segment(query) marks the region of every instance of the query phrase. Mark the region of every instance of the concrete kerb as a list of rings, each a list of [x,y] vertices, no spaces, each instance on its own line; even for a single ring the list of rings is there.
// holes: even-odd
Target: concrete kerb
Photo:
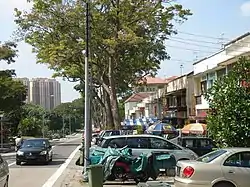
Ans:
[[[83,167],[75,164],[78,159],[80,155],[80,150],[74,157],[69,164],[67,168],[64,172],[59,178],[56,182],[53,187],[82,187],[83,185],[81,181],[82,179],[82,173]]]

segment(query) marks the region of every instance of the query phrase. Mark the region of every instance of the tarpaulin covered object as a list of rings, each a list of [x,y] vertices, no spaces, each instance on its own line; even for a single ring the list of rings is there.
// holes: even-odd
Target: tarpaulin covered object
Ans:
[[[111,148],[109,147],[105,152],[105,153],[99,163],[103,165],[104,173],[104,180],[105,180],[111,175],[112,171],[113,168],[117,160],[120,159],[124,161],[124,162],[128,162],[132,160],[134,161],[132,165],[131,163],[131,172],[140,172],[145,170],[146,169],[148,160],[147,155],[143,154],[142,154],[137,158],[136,159],[132,157],[131,153],[131,149],[129,149],[127,148],[118,150],[120,149]]]

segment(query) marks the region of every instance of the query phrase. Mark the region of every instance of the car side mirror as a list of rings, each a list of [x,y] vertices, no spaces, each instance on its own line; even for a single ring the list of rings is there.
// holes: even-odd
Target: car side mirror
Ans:
[[[52,148],[52,145],[49,145],[48,148]]]

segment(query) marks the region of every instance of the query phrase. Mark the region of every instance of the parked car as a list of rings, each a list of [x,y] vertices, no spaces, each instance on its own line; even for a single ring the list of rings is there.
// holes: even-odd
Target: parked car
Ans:
[[[206,137],[188,136],[182,136],[184,137],[180,137],[174,138],[170,140],[171,142],[176,143],[182,146],[190,149],[195,152],[198,156],[201,156],[206,154],[212,151],[217,148],[217,147],[211,138]]]
[[[92,139],[91,146],[92,144],[95,145],[97,141],[98,138],[99,140],[99,133],[92,133]]]
[[[228,148],[226,149],[219,149],[215,151],[209,153],[201,157],[194,161],[179,161],[176,166],[175,187],[237,187],[250,187],[250,148]]]
[[[8,187],[9,175],[9,169],[7,161],[5,160],[0,156],[0,187]]]
[[[120,130],[103,130],[103,132],[102,130],[97,138],[96,136],[96,144],[100,142],[105,137],[112,136],[121,135],[122,133],[122,131]]]
[[[52,149],[52,147],[48,139],[44,138],[33,138],[25,140],[24,140],[21,146],[18,150],[16,154],[16,165],[21,165],[22,162],[43,162],[46,164],[52,161],[53,154]]]
[[[146,134],[142,134],[140,135],[125,135],[113,136],[103,137],[102,141],[97,144],[96,146],[92,146],[90,150],[99,149],[107,149],[108,147],[117,148],[122,148],[127,145],[127,147],[132,149],[132,152],[134,156],[138,156],[142,153],[145,153],[155,151],[160,152],[158,151],[167,152],[174,155],[176,160],[193,160],[198,158],[197,154],[195,154],[192,150],[182,147],[179,145],[175,144],[164,138],[159,136]]]

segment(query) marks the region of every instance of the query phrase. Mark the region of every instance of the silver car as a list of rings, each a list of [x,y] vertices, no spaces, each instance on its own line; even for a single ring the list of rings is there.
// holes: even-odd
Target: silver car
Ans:
[[[176,166],[175,187],[250,187],[250,148],[228,148],[226,149],[219,149],[203,156],[199,158],[195,161],[188,161],[190,162],[183,161],[179,161]]]
[[[145,134],[140,134],[142,135],[126,135],[114,136],[104,137],[103,139],[98,145],[91,148],[92,150],[98,148],[98,147],[104,149],[109,147],[116,148],[121,148],[127,146],[127,147],[132,149],[132,152],[134,156],[138,156],[142,153],[147,153],[154,151],[164,151],[169,152],[169,153],[174,155],[177,161],[180,160],[193,160],[198,158],[198,156],[192,151],[179,145],[173,143],[162,137],[158,136]]]

